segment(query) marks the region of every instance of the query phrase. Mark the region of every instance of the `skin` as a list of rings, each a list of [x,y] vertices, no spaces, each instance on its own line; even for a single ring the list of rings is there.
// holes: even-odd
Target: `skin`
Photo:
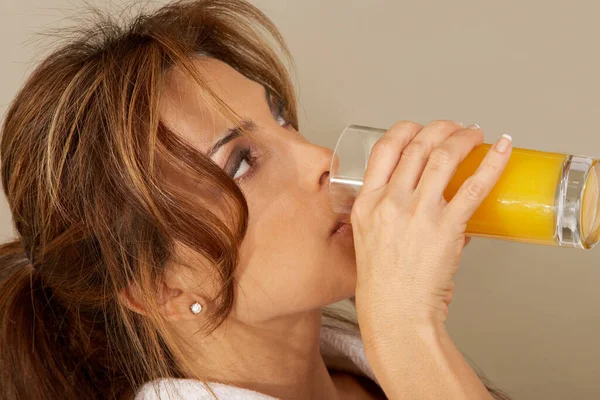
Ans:
[[[202,314],[195,316],[188,310],[191,303],[198,301],[209,311],[210,300],[217,290],[208,267],[205,276],[187,276],[176,267],[168,268],[165,309],[176,328],[202,352],[196,356],[196,367],[208,380],[228,383],[256,390],[276,397],[336,399],[336,388],[319,352],[320,307],[353,296],[356,282],[356,270],[351,236],[331,238],[330,232],[338,218],[329,207],[328,173],[332,156],[332,150],[311,143],[297,131],[275,118],[266,98],[263,86],[245,77],[226,64],[210,58],[198,58],[195,62],[199,71],[208,78],[212,89],[243,118],[251,119],[260,129],[255,135],[255,142],[243,137],[233,140],[219,150],[212,159],[227,172],[229,161],[233,162],[239,148],[250,147],[258,159],[248,172],[253,175],[239,184],[247,199],[250,218],[247,234],[240,248],[240,261],[235,274],[236,283],[235,304],[232,313],[224,325],[208,336],[193,334],[203,327]],[[162,115],[167,125],[201,151],[206,152],[233,125],[209,109],[187,77],[175,68],[169,75],[162,105]],[[186,249],[180,248],[181,255],[192,257]],[[242,163],[242,171],[247,170],[248,164]],[[349,387],[344,380],[344,391]]]
[[[219,290],[210,268],[191,277],[175,265],[168,266],[163,294],[163,311],[176,330],[198,350],[192,367],[209,381],[228,383],[285,399],[327,399],[371,397],[355,378],[330,374],[319,352],[321,307],[355,295],[366,356],[386,395],[393,399],[416,398],[439,399],[490,398],[488,392],[452,342],[444,327],[453,292],[453,278],[465,244],[465,224],[498,180],[510,156],[510,143],[504,152],[496,144],[476,172],[449,203],[443,197],[443,191],[460,161],[484,139],[479,127],[464,127],[452,121],[435,121],[425,126],[406,121],[394,125],[372,150],[363,185],[351,210],[352,235],[329,236],[338,218],[329,208],[328,175],[332,151],[309,142],[270,111],[263,87],[216,60],[201,57],[195,61],[199,71],[210,79],[209,86],[243,118],[251,119],[259,129],[254,143],[245,138],[235,139],[214,155],[213,160],[228,172],[229,162],[239,147],[255,146],[256,163],[240,169],[250,177],[238,182],[248,201],[250,216],[248,232],[240,248],[241,260],[235,274],[236,292],[234,308],[226,323],[209,335],[200,334],[204,325],[203,314],[193,315],[188,307],[197,300],[210,313],[211,299]],[[164,121],[176,132],[204,153],[232,125],[208,109],[187,78],[176,69],[169,74],[161,105]],[[189,250],[180,247],[180,256],[196,259]]]

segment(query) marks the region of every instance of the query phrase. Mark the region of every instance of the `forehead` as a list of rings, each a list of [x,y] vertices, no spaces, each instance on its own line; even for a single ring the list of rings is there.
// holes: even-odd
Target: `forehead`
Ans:
[[[161,94],[160,105],[161,117],[165,124],[194,145],[203,151],[207,150],[218,135],[232,125],[230,122],[211,106],[207,100],[208,94],[196,85],[194,81],[180,68],[176,66],[165,76],[165,83]],[[204,79],[208,87],[241,117],[252,114],[252,109],[257,107],[260,99],[264,97],[264,90],[263,86],[247,78],[224,62],[209,57],[198,57],[193,60],[194,66]]]

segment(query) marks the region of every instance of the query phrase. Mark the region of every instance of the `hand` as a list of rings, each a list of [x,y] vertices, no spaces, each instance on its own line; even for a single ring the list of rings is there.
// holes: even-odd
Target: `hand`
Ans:
[[[510,140],[504,138],[491,149],[474,175],[467,179],[453,199],[447,202],[442,195],[458,165],[475,147],[483,143],[483,132],[476,126],[465,128],[453,121],[435,121],[425,126],[410,122],[400,122],[393,126],[373,147],[365,174],[364,183],[355,200],[351,214],[357,265],[356,303],[361,330],[371,330],[378,335],[401,326],[415,323],[442,324],[447,320],[448,308],[453,296],[453,281],[466,239],[465,232],[467,222],[498,180],[508,161],[512,148]],[[503,152],[502,145],[507,145]]]

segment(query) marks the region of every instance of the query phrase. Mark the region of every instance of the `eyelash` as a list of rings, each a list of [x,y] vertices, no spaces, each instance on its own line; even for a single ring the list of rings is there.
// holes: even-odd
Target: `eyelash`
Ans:
[[[230,172],[230,177],[238,183],[243,182],[248,179],[253,175],[254,171],[254,166],[257,158],[253,154],[253,150],[249,147],[245,147],[240,149],[240,150],[235,157],[234,167],[231,173]],[[238,171],[239,171],[243,161],[247,162],[249,166],[249,170],[245,174],[238,178],[234,178]]]
[[[291,127],[291,122],[287,120],[284,116],[285,112],[284,106],[285,106],[283,101],[279,102],[278,107],[276,121],[279,125],[287,129],[290,125]]]
[[[240,178],[234,179],[238,184],[243,182],[252,177],[254,173],[255,169],[256,157],[250,147],[242,147],[238,153],[235,158],[234,167],[230,175],[233,179],[239,170],[243,161],[247,162],[249,166],[249,170],[243,175]],[[288,128],[292,123],[285,119],[284,114],[284,102],[279,102],[277,113],[276,121],[281,127]]]

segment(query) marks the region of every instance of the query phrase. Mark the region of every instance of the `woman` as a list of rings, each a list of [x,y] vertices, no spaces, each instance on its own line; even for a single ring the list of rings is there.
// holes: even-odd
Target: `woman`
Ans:
[[[120,27],[109,18],[83,31],[51,55],[33,72],[7,112],[1,136],[2,180],[20,238],[0,248],[0,378],[2,399],[98,399],[209,398],[413,399],[502,398],[501,394],[487,389],[454,346],[444,326],[452,293],[452,280],[465,242],[465,223],[496,182],[510,156],[510,141],[503,139],[490,151],[482,167],[448,204],[440,195],[459,161],[484,140],[480,128],[440,120],[424,126],[409,122],[396,123],[375,146],[348,225],[329,209],[328,176],[332,151],[309,143],[298,131],[295,97],[286,69],[277,56],[278,48],[288,55],[283,40],[271,22],[257,9],[241,0],[179,1]],[[352,341],[353,326],[340,317],[321,319],[324,306],[354,297],[362,341]]]

